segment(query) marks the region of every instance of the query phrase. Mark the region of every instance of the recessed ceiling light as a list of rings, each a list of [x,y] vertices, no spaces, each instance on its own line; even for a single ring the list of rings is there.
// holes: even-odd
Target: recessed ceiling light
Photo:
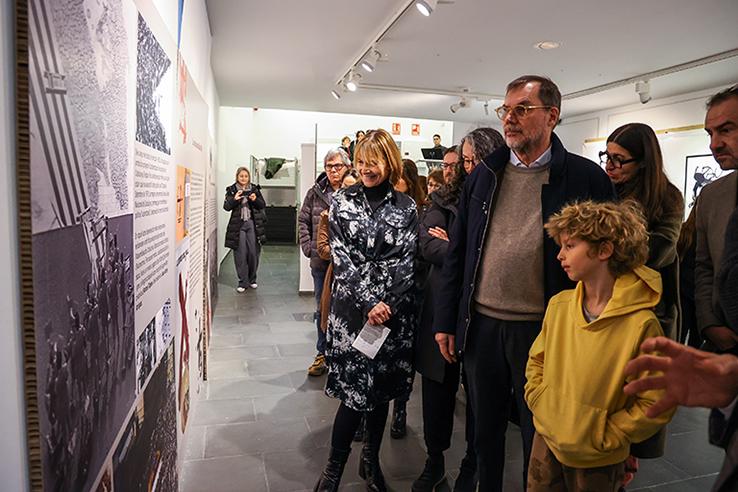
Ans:
[[[543,42],[536,43],[532,45],[533,48],[543,50],[549,50],[558,48],[562,45],[561,44],[560,42],[552,41],[541,41]]]

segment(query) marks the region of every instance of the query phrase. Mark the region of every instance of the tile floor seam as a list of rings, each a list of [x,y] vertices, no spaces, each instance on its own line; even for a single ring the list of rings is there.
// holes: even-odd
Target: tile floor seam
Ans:
[[[266,472],[266,465],[264,457],[264,452],[260,453],[261,461],[261,471],[263,475],[267,492],[271,491],[270,490],[269,484],[269,480],[268,476]]]

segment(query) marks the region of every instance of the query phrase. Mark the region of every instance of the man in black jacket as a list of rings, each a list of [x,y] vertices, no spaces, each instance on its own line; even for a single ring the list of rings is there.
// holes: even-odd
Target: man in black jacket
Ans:
[[[577,199],[615,200],[615,191],[607,175],[593,162],[567,152],[553,130],[559,120],[561,96],[558,88],[550,79],[536,76],[523,76],[508,84],[504,105],[496,110],[502,120],[506,145],[486,157],[472,171],[464,186],[444,263],[433,328],[442,354],[451,363],[463,354],[475,420],[475,449],[478,457],[479,491],[502,491],[505,454],[505,435],[513,397],[518,409],[523,440],[524,470],[526,474],[534,430],[531,415],[524,400],[525,370],[530,346],[539,333],[548,300],[562,290],[574,287],[556,257],[560,248],[544,233],[543,224],[566,204]]]
[[[307,192],[298,217],[298,229],[301,248],[306,257],[310,259],[311,274],[314,281],[314,290],[316,302],[316,312],[315,316],[318,337],[316,358],[307,373],[311,376],[320,376],[326,372],[325,357],[326,340],[325,334],[321,329],[321,317],[320,312],[317,308],[320,302],[324,282],[329,262],[320,258],[317,251],[318,224],[321,212],[329,208],[333,192],[340,187],[341,179],[346,170],[351,167],[348,155],[342,148],[329,150],[324,159],[325,172],[319,175],[313,187]]]

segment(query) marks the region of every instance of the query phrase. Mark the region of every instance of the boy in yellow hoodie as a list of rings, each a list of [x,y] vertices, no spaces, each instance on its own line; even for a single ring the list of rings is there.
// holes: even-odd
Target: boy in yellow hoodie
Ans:
[[[654,434],[672,418],[673,410],[655,419],[648,419],[644,413],[661,395],[663,391],[650,391],[631,396],[624,395],[623,386],[635,377],[624,378],[623,371],[626,363],[640,354],[640,346],[645,339],[664,335],[652,308],[659,302],[662,287],[660,274],[644,266],[648,253],[646,225],[642,215],[630,204],[584,202],[568,206],[550,219],[545,228],[561,247],[558,258],[570,278],[578,283],[575,289],[561,292],[549,302],[540,334],[531,347],[526,372],[525,398],[532,413],[536,430],[529,464],[528,491],[617,491],[622,487],[626,460],[632,443],[642,441]]]

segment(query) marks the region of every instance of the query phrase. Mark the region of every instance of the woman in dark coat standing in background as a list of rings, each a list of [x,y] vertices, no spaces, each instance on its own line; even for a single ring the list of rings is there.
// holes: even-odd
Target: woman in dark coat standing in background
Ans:
[[[669,180],[664,171],[661,149],[655,133],[650,126],[640,123],[630,123],[617,128],[607,139],[607,152],[600,152],[600,159],[613,183],[619,200],[632,199],[639,203],[648,222],[648,238],[649,255],[646,265],[660,273],[662,277],[663,291],[661,299],[654,309],[665,335],[673,340],[680,340],[679,261],[677,247],[684,211],[684,202],[681,192]],[[636,458],[653,459],[664,455],[665,448],[666,426],[645,441],[631,445],[631,456],[626,463],[626,476],[624,486],[632,479],[632,475],[638,468]]]
[[[392,188],[403,171],[399,149],[389,133],[381,129],[368,133],[356,146],[355,163],[363,182],[335,191],[330,210],[330,246],[334,277],[327,331],[327,359],[329,370],[325,391],[327,395],[342,400],[333,424],[329,461],[313,491],[336,491],[346,462],[351,450],[350,446],[363,414],[367,417],[363,450],[360,458],[359,475],[366,480],[366,488],[370,491],[386,491],[386,485],[379,464],[379,451],[389,408],[389,401],[410,393],[413,379],[413,348],[416,324],[416,308],[413,288],[418,232],[418,216],[415,203],[408,197]],[[367,321],[373,325],[384,325],[390,332],[373,359],[351,346]]]
[[[264,226],[266,219],[264,212],[265,206],[265,201],[261,194],[259,186],[251,183],[249,170],[244,167],[238,167],[236,175],[236,182],[227,188],[223,209],[232,212],[226,230],[225,246],[233,250],[234,261],[239,279],[237,291],[244,292],[247,287],[257,288],[257,274],[261,245],[266,242]]]

